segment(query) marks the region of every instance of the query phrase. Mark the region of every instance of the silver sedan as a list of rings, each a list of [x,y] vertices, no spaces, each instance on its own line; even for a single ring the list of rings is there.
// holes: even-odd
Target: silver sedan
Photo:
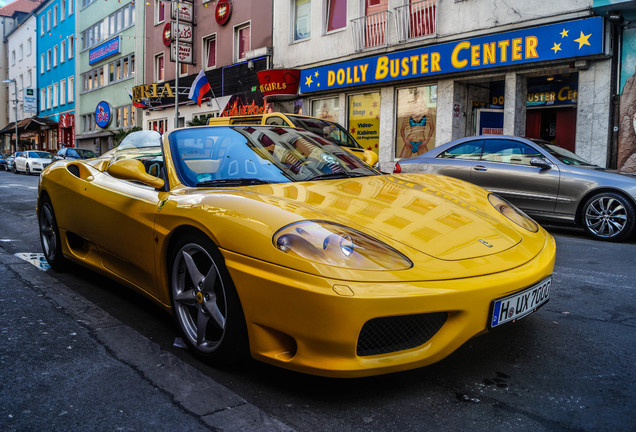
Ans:
[[[463,138],[445,144],[414,158],[400,160],[396,163],[394,172],[419,172],[441,174],[469,181],[500,195],[533,217],[547,222],[575,224],[582,227],[591,235],[599,240],[620,241],[626,239],[633,233],[636,222],[636,177],[608,171],[585,160],[573,153],[545,141],[511,136],[487,135]]]

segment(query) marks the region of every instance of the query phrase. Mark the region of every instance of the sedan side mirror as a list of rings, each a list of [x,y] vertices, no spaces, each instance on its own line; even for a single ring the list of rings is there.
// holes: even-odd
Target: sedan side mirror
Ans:
[[[553,165],[543,158],[539,157],[535,157],[530,160],[530,165],[533,166],[541,168],[543,170],[551,169]]]
[[[133,181],[137,181],[160,190],[164,185],[164,180],[149,174],[145,171],[145,168],[142,162],[136,159],[123,159],[113,163],[108,167],[107,172],[112,176],[119,179]]]

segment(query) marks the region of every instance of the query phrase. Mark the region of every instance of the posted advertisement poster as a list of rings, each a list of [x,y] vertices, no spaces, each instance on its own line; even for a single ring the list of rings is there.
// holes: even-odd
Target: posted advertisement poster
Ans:
[[[380,101],[381,99],[380,92],[373,92],[350,96],[349,101],[349,131],[359,144],[366,149],[378,153],[379,149],[380,111]]]

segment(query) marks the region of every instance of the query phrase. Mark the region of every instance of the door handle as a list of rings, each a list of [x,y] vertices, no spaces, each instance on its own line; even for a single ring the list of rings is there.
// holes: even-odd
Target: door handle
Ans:
[[[487,171],[487,168],[485,166],[479,165],[477,165],[472,168],[476,171]]]

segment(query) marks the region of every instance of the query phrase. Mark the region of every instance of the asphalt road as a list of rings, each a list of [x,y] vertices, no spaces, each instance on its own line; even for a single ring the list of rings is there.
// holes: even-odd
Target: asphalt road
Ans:
[[[636,424],[636,239],[618,244],[593,241],[578,231],[549,227],[557,241],[558,253],[550,302],[535,314],[470,341],[446,359],[432,366],[411,371],[372,378],[341,380],[318,378],[285,371],[252,361],[226,370],[215,370],[195,359],[176,343],[177,333],[171,317],[141,297],[94,273],[77,267],[66,273],[47,272],[55,281],[103,310],[108,317],[121,321],[128,331],[119,338],[146,338],[176,359],[173,367],[163,368],[159,383],[178,378],[183,386],[208,386],[215,382],[274,420],[277,428],[305,431],[397,431],[412,430],[453,431],[457,430],[488,431],[532,430],[537,431],[635,431]],[[10,254],[40,251],[34,208],[38,177],[0,172],[0,248]],[[184,409],[183,429],[215,429],[204,422],[191,422],[193,410]],[[117,418],[101,418],[103,430],[118,429]],[[148,425],[151,430],[175,430],[167,422]],[[12,389],[0,384],[0,398],[7,398]],[[199,375],[178,373],[184,367],[194,368]],[[92,430],[88,425],[68,425],[72,430]],[[167,400],[148,399],[147,405],[159,406]],[[16,354],[0,345],[0,354],[8,356]],[[144,408],[131,404],[143,419]],[[223,430],[244,430],[228,423]],[[146,359],[142,353],[134,360],[142,365]],[[137,367],[134,372],[143,376],[143,367]],[[108,352],[108,341],[100,341]],[[95,381],[95,387],[104,386],[103,382]],[[167,385],[162,391],[169,394],[171,390]],[[77,356],[87,355],[79,349]],[[104,391],[104,399],[112,394]]]

